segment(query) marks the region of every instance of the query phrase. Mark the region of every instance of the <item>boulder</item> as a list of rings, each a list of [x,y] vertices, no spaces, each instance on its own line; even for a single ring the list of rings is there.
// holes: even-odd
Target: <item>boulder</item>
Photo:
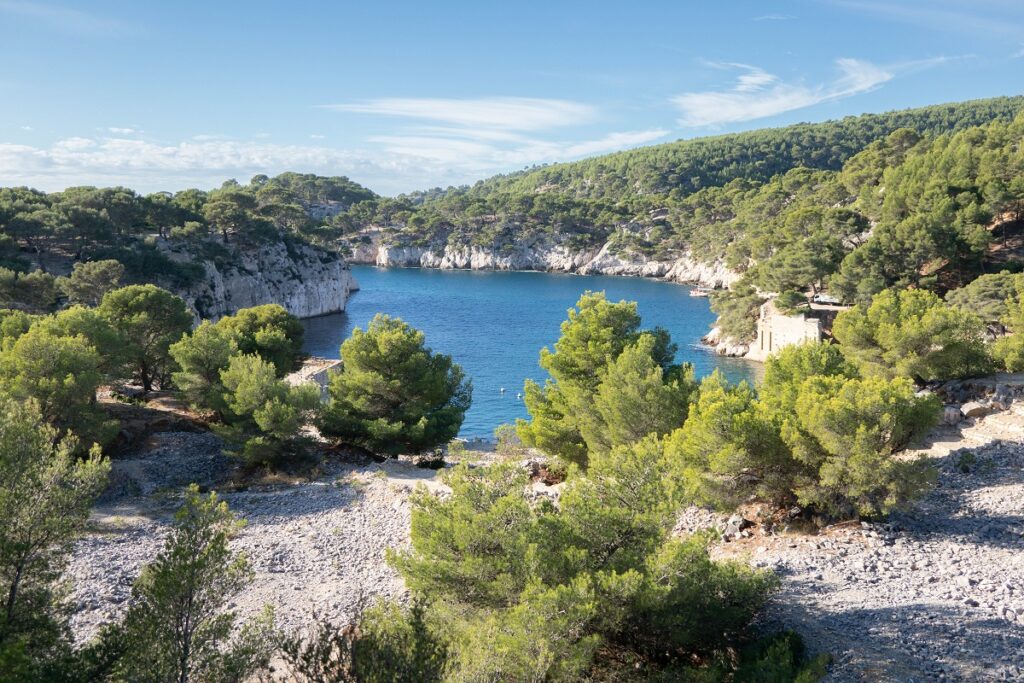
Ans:
[[[970,418],[984,416],[990,412],[989,406],[977,401],[970,401],[961,406],[960,411],[964,416]]]

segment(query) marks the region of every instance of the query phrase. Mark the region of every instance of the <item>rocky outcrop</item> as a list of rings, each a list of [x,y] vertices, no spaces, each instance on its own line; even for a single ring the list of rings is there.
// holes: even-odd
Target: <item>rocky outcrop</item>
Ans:
[[[197,264],[203,268],[205,274],[186,287],[175,286],[169,282],[162,284],[184,298],[197,314],[197,318],[217,319],[243,308],[274,302],[300,318],[311,317],[344,311],[348,297],[358,287],[346,261],[337,254],[309,245],[279,241],[266,243],[254,249],[240,249],[232,245],[217,244],[220,250],[228,252],[215,258],[198,254],[194,248],[165,242],[160,245],[165,254],[173,260]]]
[[[749,344],[737,342],[725,337],[719,327],[713,327],[709,333],[702,338],[702,343],[713,348],[716,354],[731,357],[746,357],[750,350]]]
[[[657,260],[636,252],[617,252],[609,242],[599,248],[577,249],[551,241],[539,240],[503,245],[499,247],[443,244],[413,245],[390,244],[376,240],[353,245],[351,261],[385,267],[421,267],[447,269],[497,270],[525,270],[663,278],[675,282],[696,284],[706,287],[728,287],[739,278],[739,274],[726,268],[722,263],[708,263],[697,260],[688,251],[673,259]]]

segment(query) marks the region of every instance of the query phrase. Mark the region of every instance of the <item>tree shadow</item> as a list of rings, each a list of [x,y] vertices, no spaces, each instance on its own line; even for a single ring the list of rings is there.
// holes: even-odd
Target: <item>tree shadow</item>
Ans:
[[[817,603],[813,596],[822,589],[816,582],[795,580],[788,583],[784,602],[776,601],[761,628],[776,629],[783,624],[800,632],[812,653],[827,652],[834,657],[829,681],[876,681],[880,683],[905,683],[940,680],[957,681],[1024,680],[1024,629],[980,610],[923,602],[880,608],[854,608],[836,611]]]
[[[980,490],[1002,487],[1017,487],[1024,492],[1024,445],[1011,441],[995,439],[979,446],[952,450],[946,455],[932,461],[938,472],[937,484],[909,509],[891,514],[889,521],[913,540],[926,540],[928,536],[937,535],[958,540],[963,543],[1024,550],[1024,495],[1017,498],[1019,512],[985,512],[974,498]]]

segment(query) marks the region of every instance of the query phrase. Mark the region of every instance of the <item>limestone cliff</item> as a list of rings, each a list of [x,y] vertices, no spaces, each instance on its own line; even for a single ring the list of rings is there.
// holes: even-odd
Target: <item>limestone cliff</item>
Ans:
[[[421,267],[449,269],[496,270],[524,270],[650,277],[710,287],[728,287],[740,276],[720,263],[705,263],[696,259],[688,251],[668,260],[656,260],[635,252],[619,252],[606,243],[599,248],[577,249],[551,241],[539,240],[503,245],[499,247],[448,244],[408,245],[391,244],[375,239],[352,247],[351,262],[390,267]]]
[[[200,318],[217,319],[243,308],[270,303],[279,304],[294,315],[303,318],[344,311],[348,297],[358,287],[345,260],[335,253],[305,244],[278,241],[266,243],[252,249],[220,244],[217,257],[197,253],[196,249],[164,241],[159,245],[162,251],[173,260],[198,264],[205,273],[191,284],[183,287],[170,282],[160,283],[186,300]]]

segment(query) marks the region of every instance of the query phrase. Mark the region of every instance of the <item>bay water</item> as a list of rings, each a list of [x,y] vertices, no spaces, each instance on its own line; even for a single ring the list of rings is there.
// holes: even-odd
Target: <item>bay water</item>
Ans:
[[[568,311],[585,291],[604,291],[610,300],[637,301],[644,328],[660,326],[668,330],[678,347],[677,360],[692,363],[699,378],[719,367],[731,381],[752,380],[757,366],[747,361],[718,356],[698,343],[714,320],[707,297],[692,297],[688,286],[648,279],[610,276],[586,276],[552,273],[475,271],[353,266],[352,271],[361,289],[350,298],[346,312],[305,320],[305,352],[318,356],[338,359],[340,346],[356,326],[364,328],[377,312],[399,317],[425,333],[427,345],[436,351],[451,355],[473,380],[473,401],[459,435],[468,438],[491,438],[495,427],[527,415],[521,396],[527,377],[542,383],[547,375],[537,364],[541,347],[554,345]]]

